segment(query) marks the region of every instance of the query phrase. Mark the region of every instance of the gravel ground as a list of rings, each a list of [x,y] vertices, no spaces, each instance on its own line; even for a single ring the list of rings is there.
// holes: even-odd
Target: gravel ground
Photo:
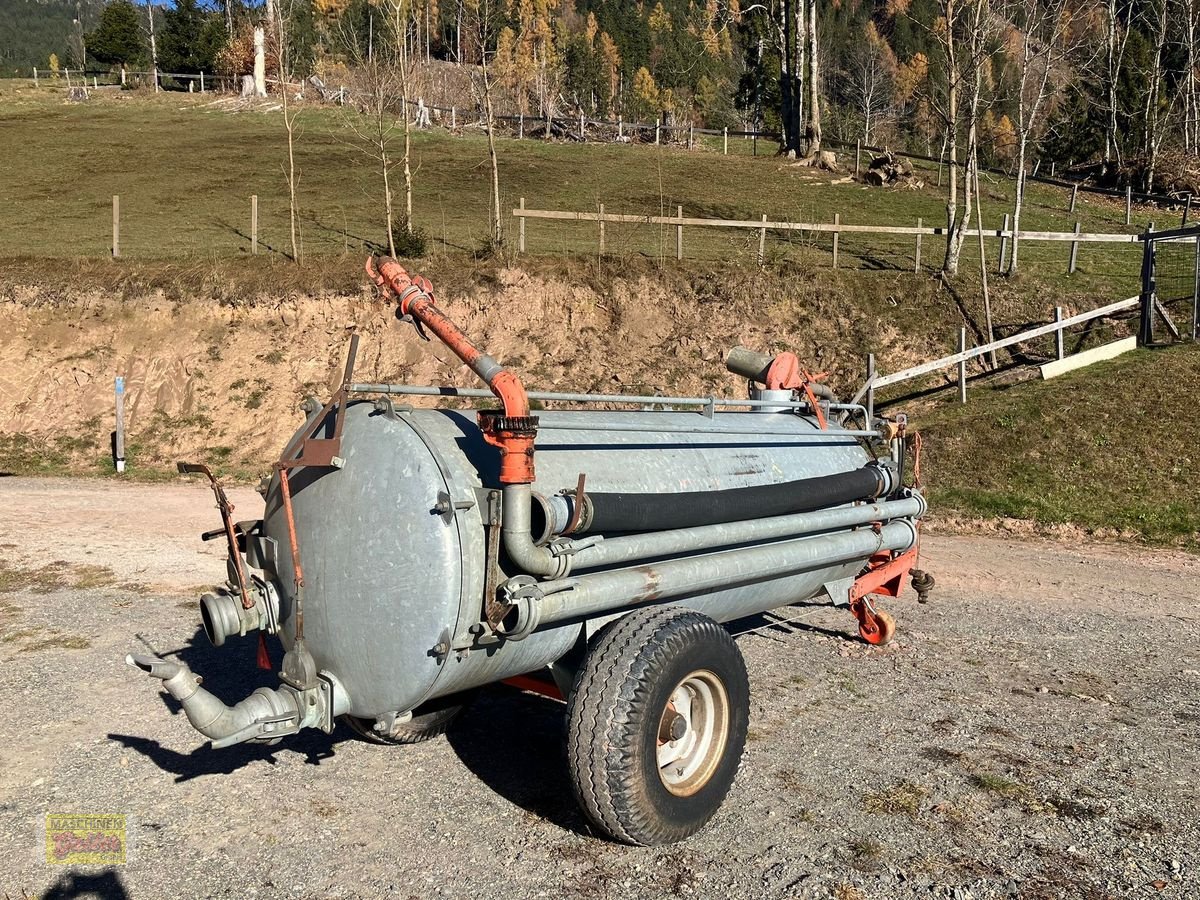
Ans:
[[[309,732],[277,746],[208,750],[152,681],[122,663],[139,632],[162,651],[178,651],[228,701],[261,684],[250,639],[213,650],[198,629],[194,587],[223,576],[219,550],[196,539],[217,520],[202,488],[0,478],[0,533],[6,561],[0,571],[0,761],[0,888],[7,896],[430,897],[584,897],[1090,898],[1200,896],[1200,849],[1195,761],[1200,750],[1200,620],[1194,606],[1200,557],[1121,546],[930,535],[922,561],[939,582],[928,606],[906,597],[890,604],[901,626],[896,644],[875,650],[852,638],[850,615],[821,606],[791,608],[737,626],[761,629],[738,637],[752,680],[751,736],[737,781],[719,817],[685,844],[659,849],[630,849],[595,837],[573,804],[561,756],[562,706],[502,687],[487,691],[445,738],[415,747],[375,747],[338,732]],[[47,813],[127,814],[132,858],[123,867],[67,869],[46,864],[42,834]],[[256,495],[239,490],[240,517],[255,511]],[[762,627],[778,617],[800,622]]]

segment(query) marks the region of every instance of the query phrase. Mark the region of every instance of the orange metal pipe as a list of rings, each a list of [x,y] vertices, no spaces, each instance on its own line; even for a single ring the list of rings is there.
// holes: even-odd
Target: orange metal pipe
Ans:
[[[400,315],[410,316],[435,335],[486,383],[503,405],[503,416],[482,412],[478,418],[486,440],[500,449],[501,457],[500,480],[502,484],[531,483],[534,479],[534,440],[536,436],[536,419],[531,418],[527,393],[519,377],[479,349],[434,303],[431,283],[421,275],[411,275],[394,259],[386,259],[378,262],[372,257],[366,261],[366,272],[380,288],[391,291],[398,298]]]

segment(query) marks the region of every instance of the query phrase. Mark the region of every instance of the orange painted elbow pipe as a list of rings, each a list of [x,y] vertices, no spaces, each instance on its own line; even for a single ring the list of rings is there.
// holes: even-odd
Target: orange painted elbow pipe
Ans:
[[[375,258],[367,258],[366,272],[378,286],[393,293],[397,298],[401,315],[410,316],[435,335],[486,383],[503,405],[503,411],[482,411],[478,413],[478,422],[486,440],[501,451],[500,481],[503,485],[530,483],[534,480],[534,447],[538,418],[531,416],[527,394],[519,377],[477,347],[435,304],[430,282],[421,275],[412,276],[394,259],[386,259],[376,264]]]

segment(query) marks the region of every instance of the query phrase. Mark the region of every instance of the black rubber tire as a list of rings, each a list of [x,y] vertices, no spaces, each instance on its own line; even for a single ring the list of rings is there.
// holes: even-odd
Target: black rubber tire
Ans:
[[[734,781],[746,740],[749,710],[749,685],[743,656],[726,630],[711,618],[679,606],[637,609],[609,625],[598,635],[578,675],[568,704],[566,749],[569,774],[578,802],[589,819],[612,838],[633,845],[660,845],[680,841],[701,829],[717,812]],[[674,689],[691,673],[704,669],[718,677],[727,694],[729,714],[725,745],[709,779],[692,794],[683,797],[668,791],[659,774],[656,752],[660,719]]]
[[[407,745],[421,743],[444,734],[452,723],[474,698],[475,691],[435,699],[418,707],[409,721],[395,724],[390,734],[382,734],[374,729],[374,720],[344,714],[341,719],[358,736],[371,743],[383,745]]]

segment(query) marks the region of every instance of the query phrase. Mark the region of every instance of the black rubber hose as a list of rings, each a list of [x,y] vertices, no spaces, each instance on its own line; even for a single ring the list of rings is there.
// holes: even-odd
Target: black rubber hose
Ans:
[[[783,483],[723,490],[673,493],[586,493],[591,507],[590,520],[575,533],[647,532],[725,523],[819,510],[859,500],[875,499],[885,491],[890,480],[878,465],[869,465],[857,470]]]

